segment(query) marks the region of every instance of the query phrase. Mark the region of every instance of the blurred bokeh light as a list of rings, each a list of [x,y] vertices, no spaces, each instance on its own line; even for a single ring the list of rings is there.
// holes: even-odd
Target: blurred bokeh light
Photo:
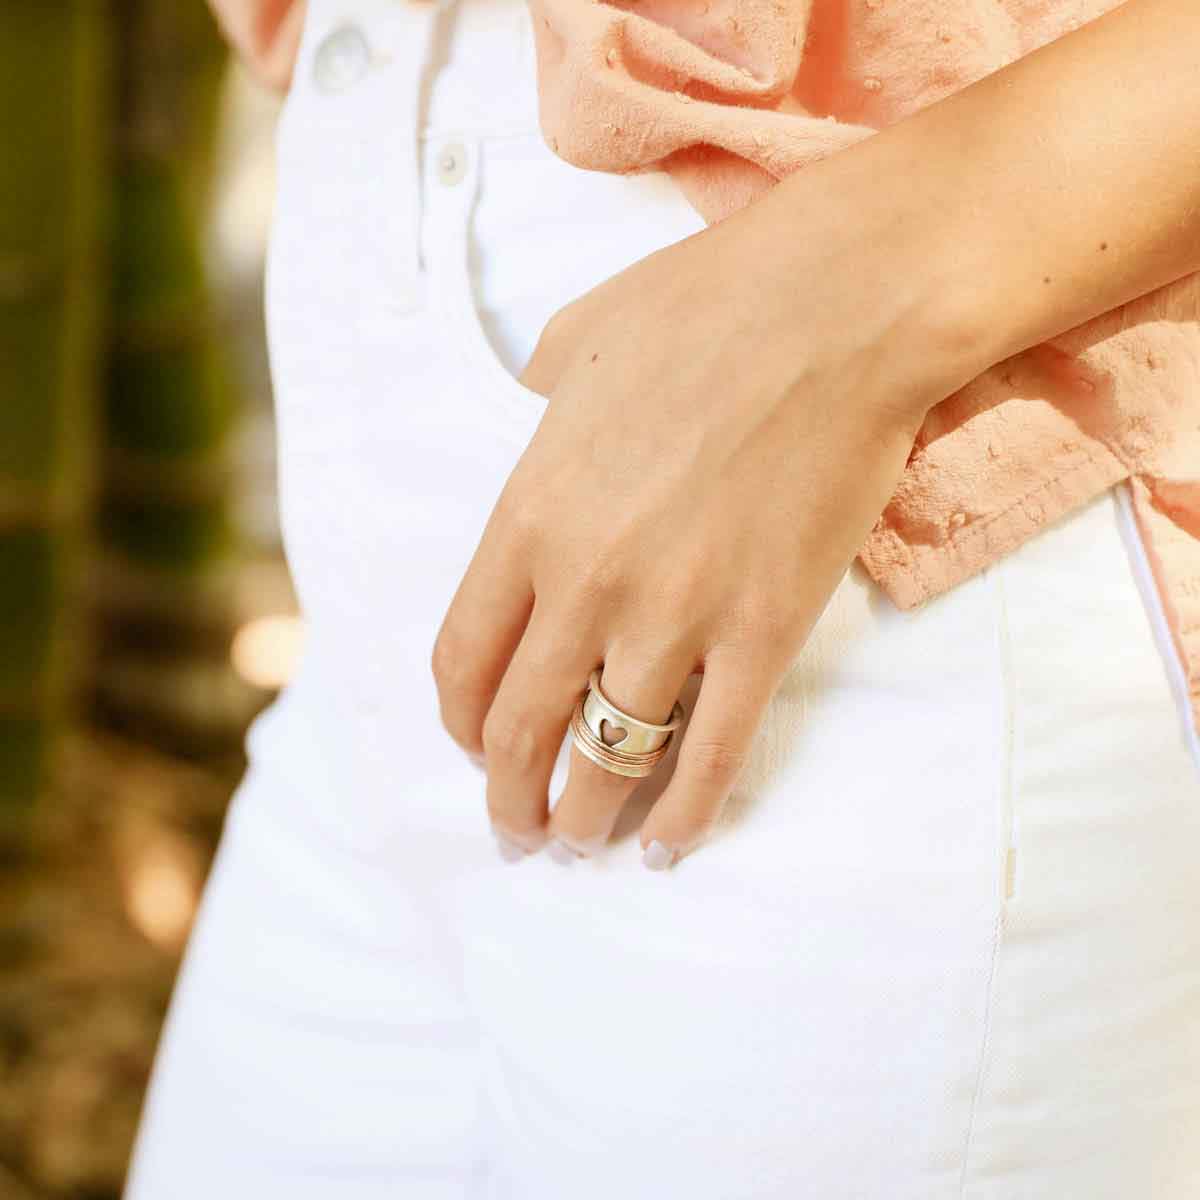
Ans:
[[[293,676],[303,645],[303,624],[299,618],[285,615],[275,615],[256,619],[247,623],[235,635],[231,653],[234,668],[242,679],[258,687],[279,689],[288,683]]]

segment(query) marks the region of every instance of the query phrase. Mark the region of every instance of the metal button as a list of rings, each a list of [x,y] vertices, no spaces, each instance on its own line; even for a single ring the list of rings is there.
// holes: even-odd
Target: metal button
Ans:
[[[334,30],[325,37],[316,50],[313,69],[316,85],[323,92],[331,94],[346,90],[361,80],[366,74],[370,66],[371,57],[369,45],[363,33],[355,26],[347,25]]]
[[[460,142],[451,142],[444,145],[438,153],[437,162],[438,177],[442,183],[448,186],[456,185],[465,175],[467,164],[467,155],[465,146]]]

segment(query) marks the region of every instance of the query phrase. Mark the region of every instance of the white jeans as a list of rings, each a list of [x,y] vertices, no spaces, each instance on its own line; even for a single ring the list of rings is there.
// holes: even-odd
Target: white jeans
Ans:
[[[460,1198],[755,1200],[1188,1200],[1200,1194],[1200,793],[1170,652],[1138,587],[1141,569],[1120,494],[1108,494],[922,610],[900,614],[855,567],[777,693],[726,818],[713,841],[670,873],[642,869],[632,820],[603,857],[564,868],[544,855],[505,864],[487,832],[482,777],[441,730],[429,662],[434,634],[502,484],[532,433],[546,402],[514,381],[545,321],[559,306],[635,259],[702,226],[666,176],[580,172],[552,155],[538,131],[529,23],[523,0],[469,0],[431,5],[417,0],[312,0],[297,75],[280,130],[280,191],[267,284],[286,545],[311,635],[299,677],[251,730],[251,767],[236,796],[167,1022],[128,1188],[128,1200]]]

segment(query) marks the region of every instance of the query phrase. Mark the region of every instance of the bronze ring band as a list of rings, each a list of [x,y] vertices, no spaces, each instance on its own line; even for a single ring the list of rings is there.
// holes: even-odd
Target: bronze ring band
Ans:
[[[642,778],[650,775],[667,752],[671,735],[667,734],[665,740],[654,750],[638,753],[623,752],[607,745],[588,727],[583,714],[583,697],[574,705],[570,725],[570,730],[574,743],[589,760],[609,772],[632,778]]]

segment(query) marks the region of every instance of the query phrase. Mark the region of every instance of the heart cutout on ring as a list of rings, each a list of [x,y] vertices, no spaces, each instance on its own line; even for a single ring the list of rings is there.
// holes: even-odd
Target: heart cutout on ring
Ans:
[[[601,739],[607,746],[615,746],[627,738],[629,732],[626,728],[614,725],[605,718],[601,718],[600,725],[600,733]]]

